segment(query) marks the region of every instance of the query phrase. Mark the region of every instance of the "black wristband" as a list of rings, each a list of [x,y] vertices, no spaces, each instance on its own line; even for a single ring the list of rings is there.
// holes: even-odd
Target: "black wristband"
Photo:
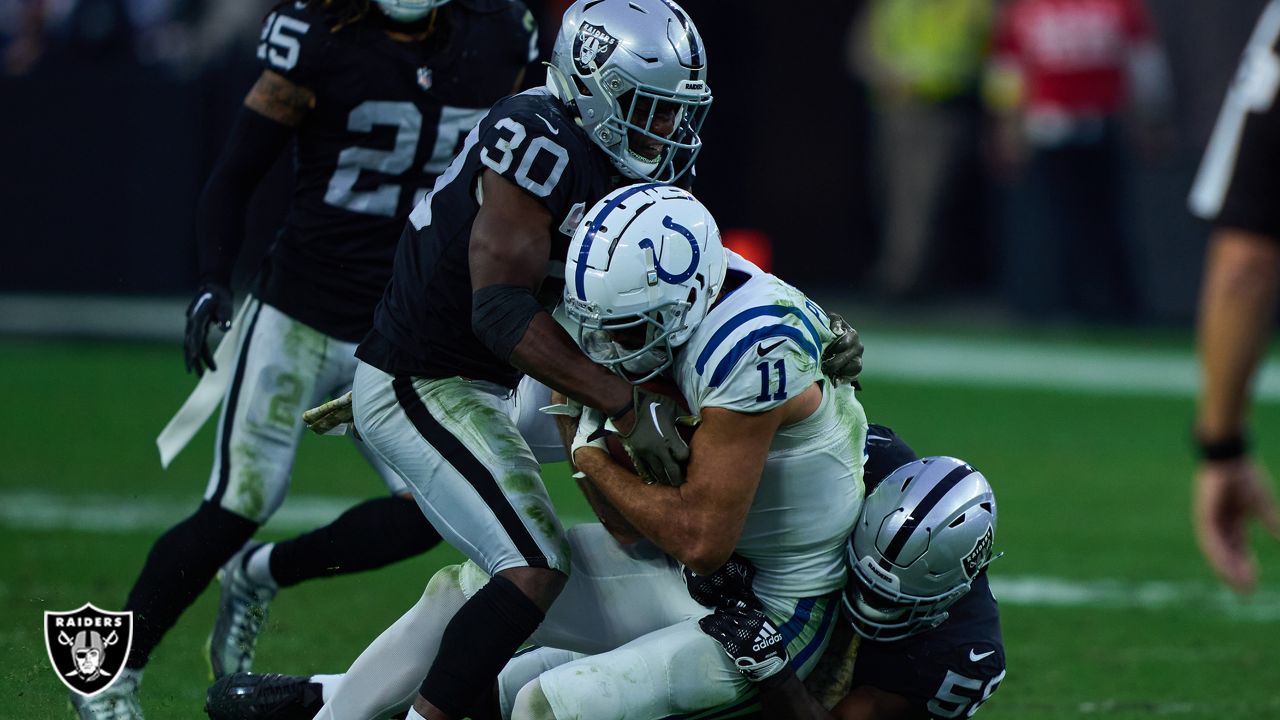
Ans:
[[[1194,440],[1201,459],[1208,461],[1224,461],[1237,459],[1247,454],[1248,450],[1248,444],[1243,433],[1237,433],[1224,439],[1213,441],[1205,441],[1197,435]]]
[[[765,679],[755,683],[755,688],[761,693],[767,692],[781,685],[796,674],[789,661],[783,669]]]

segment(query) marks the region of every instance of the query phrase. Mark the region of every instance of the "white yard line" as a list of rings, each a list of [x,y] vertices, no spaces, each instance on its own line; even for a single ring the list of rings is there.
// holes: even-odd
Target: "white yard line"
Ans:
[[[1191,351],[1145,351],[1075,346],[1058,341],[1038,342],[998,338],[978,340],[934,336],[868,332],[864,338],[866,345],[864,383],[873,383],[878,377],[921,382],[974,385],[996,387],[1086,391],[1100,394],[1194,396],[1198,388],[1198,366]],[[1256,395],[1261,401],[1280,401],[1280,361],[1266,362],[1256,384]]]
[[[1263,589],[1245,600],[1218,586],[1205,583],[1154,581],[1137,582],[1114,579],[1078,580],[1044,576],[1009,576],[993,573],[992,588],[1001,603],[1010,606],[1073,607],[1158,610],[1192,608],[1220,614],[1241,621],[1270,623],[1280,621],[1280,591]],[[65,495],[36,492],[0,492],[0,527],[18,530],[68,530],[120,534],[161,532],[194,510],[196,499],[146,497],[130,498],[108,495]],[[268,530],[287,532],[307,531],[330,521],[362,499],[358,498],[296,495],[290,497],[267,525]],[[567,526],[588,520],[580,517],[563,518]]]

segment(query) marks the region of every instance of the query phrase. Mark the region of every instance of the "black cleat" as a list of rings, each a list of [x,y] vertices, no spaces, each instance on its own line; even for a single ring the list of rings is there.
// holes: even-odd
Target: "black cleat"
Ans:
[[[309,677],[291,676],[271,673],[265,674],[237,672],[218,679],[207,691],[205,711],[212,720],[311,720],[323,706],[321,685],[310,681]]]

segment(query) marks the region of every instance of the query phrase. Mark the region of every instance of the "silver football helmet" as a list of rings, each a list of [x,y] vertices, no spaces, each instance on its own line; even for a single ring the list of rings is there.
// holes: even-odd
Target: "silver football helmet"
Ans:
[[[992,552],[997,516],[994,494],[984,475],[957,458],[938,456],[914,461],[895,470],[868,496],[847,547],[851,575],[844,594],[844,610],[857,633],[871,640],[895,641],[935,627],[948,618],[948,608],[969,591],[972,581],[994,559]]]
[[[579,0],[566,11],[553,50],[548,76],[548,88],[567,104],[576,108],[584,129],[626,177],[669,183],[691,167],[702,145],[698,133],[713,98],[706,80],[706,50],[698,31],[686,13],[671,0]]]
[[[723,284],[728,262],[717,225],[708,210],[689,193],[671,185],[645,184],[619,188],[602,199],[585,216],[568,248],[564,300],[565,313],[578,327],[578,343],[589,358],[637,384],[652,379],[673,363],[674,349],[687,341],[704,317]]]
[[[391,19],[398,22],[412,22],[423,18],[434,9],[447,4],[451,0],[374,0],[380,10]]]

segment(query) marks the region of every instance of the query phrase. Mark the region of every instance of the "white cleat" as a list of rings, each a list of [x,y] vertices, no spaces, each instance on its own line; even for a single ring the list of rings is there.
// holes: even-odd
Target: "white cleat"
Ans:
[[[219,573],[221,591],[217,618],[209,640],[209,659],[214,680],[233,673],[251,671],[258,636],[266,624],[270,603],[278,590],[274,587],[259,584],[250,579],[244,568],[244,561],[252,552],[261,547],[261,543],[251,543],[228,560]]]
[[[70,693],[70,702],[80,720],[145,720],[137,693],[143,671],[123,669],[120,673],[120,677],[107,689],[90,698],[75,692]]]

